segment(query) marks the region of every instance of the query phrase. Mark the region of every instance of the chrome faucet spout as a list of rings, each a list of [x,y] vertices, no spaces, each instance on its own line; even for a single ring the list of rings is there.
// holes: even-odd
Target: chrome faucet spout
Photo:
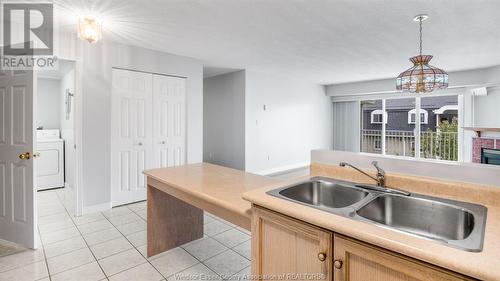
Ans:
[[[343,167],[347,166],[352,168],[357,171],[376,181],[379,186],[379,179],[374,177],[358,168],[348,163],[344,162],[340,162],[339,165],[339,166]]]
[[[343,167],[348,166],[365,175],[368,177],[369,177],[377,182],[377,186],[384,187],[385,187],[385,171],[381,168],[378,166],[378,162],[377,161],[373,161],[371,164],[377,169],[377,173],[376,177],[374,177],[358,168],[348,163],[345,162],[341,162],[340,161],[339,166]]]

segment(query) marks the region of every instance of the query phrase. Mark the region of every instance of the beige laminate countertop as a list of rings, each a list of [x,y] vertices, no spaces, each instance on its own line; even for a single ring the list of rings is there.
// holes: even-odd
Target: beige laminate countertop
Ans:
[[[164,168],[145,171],[149,182],[165,184],[169,186],[168,192],[184,201],[183,195],[187,195],[216,207],[217,215],[228,213],[237,214],[246,220],[250,220],[251,210],[251,203],[273,210],[320,227],[376,245],[472,277],[485,280],[500,280],[500,188],[488,187],[459,183],[449,183],[435,180],[388,173],[387,186],[398,187],[413,192],[485,205],[488,209],[483,251],[478,253],[465,251],[453,248],[428,240],[363,222],[357,221],[271,196],[266,194],[267,191],[287,185],[308,177],[291,180],[281,180],[205,163],[169,168]],[[358,182],[369,182],[364,176],[348,169],[313,163],[311,167],[311,176],[324,176]]]
[[[199,208],[204,209],[230,221],[236,216],[238,218],[234,223],[249,229],[251,212],[251,203],[242,198],[243,193],[263,187],[278,187],[284,183],[280,180],[248,173],[242,171],[208,163],[199,163],[173,167],[147,170],[143,172],[148,178],[148,185],[151,180],[168,186],[170,190],[164,191]],[[240,222],[241,218],[245,218],[246,221]]]
[[[255,204],[335,232],[399,253],[475,278],[486,280],[500,280],[500,188],[480,186],[460,183],[449,183],[427,178],[420,178],[389,173],[386,184],[391,187],[399,187],[413,192],[481,204],[488,208],[483,250],[479,252],[469,252],[449,247],[432,241],[367,223],[354,220],[268,195],[267,191],[274,189],[273,187],[266,187],[244,193],[243,198]],[[311,167],[311,176],[324,176],[358,182],[366,182],[366,178],[359,174],[348,169],[313,163]]]

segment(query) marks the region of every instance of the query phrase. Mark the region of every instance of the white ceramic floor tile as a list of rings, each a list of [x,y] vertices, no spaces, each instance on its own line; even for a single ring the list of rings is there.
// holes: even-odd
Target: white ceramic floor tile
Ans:
[[[188,243],[182,246],[185,250],[198,259],[202,261],[214,256],[227,250],[228,248],[224,246],[224,245],[209,237],[205,237]]]
[[[147,262],[137,250],[132,249],[111,256],[98,261],[107,276],[110,276],[138,265]]]
[[[251,267],[249,266],[247,267],[233,275],[229,280],[253,280],[255,279],[251,279]]]
[[[145,230],[143,231],[137,232],[126,236],[127,239],[136,247],[142,246],[147,244],[147,231]]]
[[[81,233],[83,234],[87,234],[111,228],[113,228],[113,225],[107,220],[100,220],[93,222],[89,223],[80,225],[77,226]]]
[[[63,220],[55,222],[39,225],[38,227],[41,234],[47,234],[51,232],[57,231],[74,227],[75,226],[72,220],[68,218]]]
[[[239,226],[237,226],[236,229],[248,235],[251,235],[251,232],[250,231]]]
[[[214,221],[215,219],[211,216],[205,213],[204,216],[204,224],[210,223]]]
[[[142,245],[144,246],[140,246],[136,248],[143,257],[147,258],[147,245]]]
[[[226,279],[247,267],[250,266],[250,261],[235,252],[231,250],[222,253],[203,262],[212,270],[219,274],[224,279]]]
[[[142,220],[138,220],[140,221],[135,221],[131,223],[120,225],[116,227],[122,234],[126,236],[133,233],[146,230],[146,222]]]
[[[98,244],[91,246],[90,248],[95,257],[99,260],[104,258],[132,248],[134,247],[129,243],[129,241],[123,237],[120,237],[115,239]]]
[[[232,248],[235,251],[246,258],[250,260],[251,260],[251,240],[249,240]]]
[[[165,279],[150,263],[145,263],[129,269],[128,269],[110,277],[109,278],[110,281],[135,281],[139,280],[144,281],[159,281]]]
[[[43,244],[46,245],[57,242],[80,236],[80,233],[76,227],[73,227],[61,230],[52,232],[45,234],[41,234],[41,239]]]
[[[80,235],[76,237],[65,240],[57,242],[44,246],[45,254],[47,258],[51,258],[56,256],[74,251],[80,249],[88,247],[84,240]]]
[[[168,278],[168,281],[188,280],[193,281],[199,281],[208,280],[212,281],[221,280],[220,276],[216,273],[201,263],[199,263],[187,269],[173,275]]]
[[[48,259],[47,261],[49,268],[50,274],[52,275],[71,269],[84,265],[91,262],[95,261],[95,259],[88,248],[84,248],[79,250]]]
[[[250,236],[234,228],[227,231],[218,234],[212,237],[223,244],[228,247],[233,247],[241,243],[250,239]]]
[[[62,221],[66,219],[70,219],[70,216],[66,213],[61,213],[57,214],[48,216],[40,217],[38,219],[38,226],[43,225],[51,223],[58,222]]]
[[[0,258],[0,270],[5,271],[13,269],[19,267],[37,262],[44,260],[44,254],[42,248],[35,250],[28,250],[18,253],[6,256]]]
[[[134,222],[142,219],[141,217],[134,213],[130,213],[122,216],[113,216],[109,218],[109,220],[112,224],[116,226]]]
[[[136,211],[136,214],[139,215],[142,219],[147,220],[147,210],[145,209],[143,210]]]
[[[73,220],[76,225],[80,225],[98,221],[107,219],[99,212],[98,213],[94,213],[78,217],[73,217]]]
[[[102,212],[104,216],[105,216],[108,218],[116,216],[120,216],[125,215],[132,213],[132,212],[128,207],[124,206],[119,206],[121,207],[116,207],[106,211]]]
[[[204,234],[211,236],[213,236],[225,231],[226,231],[232,228],[228,225],[218,220],[214,220],[214,221],[210,223],[204,224]]]
[[[55,205],[51,205],[43,207],[43,206],[38,208],[38,213],[36,214],[40,217],[57,214],[62,213],[66,213],[66,209],[60,204],[53,204]]]
[[[123,237],[123,235],[115,228],[111,228],[109,229],[108,229],[92,233],[83,235],[84,238],[87,243],[92,246],[93,245],[105,242],[116,238]]]
[[[66,271],[53,275],[51,275],[51,280],[54,281],[98,281],[106,278],[97,262],[93,262],[88,264]]]
[[[38,262],[29,264],[12,270],[0,273],[0,281],[27,281],[38,280],[48,276],[47,266],[44,260]]]
[[[151,264],[164,276],[169,276],[176,273],[186,269],[198,263],[198,261],[194,257],[187,253],[184,249],[180,248],[175,248],[164,253],[162,253],[161,257],[151,260]]]
[[[146,209],[147,207],[147,201],[141,201],[143,202],[139,202],[127,205],[128,208],[135,212]]]

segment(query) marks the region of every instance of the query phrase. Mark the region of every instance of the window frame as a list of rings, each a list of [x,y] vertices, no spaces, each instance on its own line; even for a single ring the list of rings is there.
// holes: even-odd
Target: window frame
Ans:
[[[428,111],[424,109],[420,108],[419,113],[420,111],[420,124],[428,125]],[[409,110],[408,113],[408,124],[416,124],[416,108]],[[415,120],[411,120],[414,119],[411,117],[415,117]],[[422,117],[423,114],[423,119]]]
[[[427,110],[421,108],[421,99],[428,97],[413,96],[407,97],[409,96],[383,97],[375,98],[367,97],[360,100],[380,100],[382,103],[382,109],[373,110],[370,115],[372,116],[372,113],[378,111],[381,115],[382,111],[386,117],[383,123],[373,123],[376,124],[382,124],[381,141],[381,153],[365,152],[361,151],[361,153],[386,157],[406,158],[416,160],[432,161],[450,163],[458,163],[462,162],[462,155],[465,148],[462,147],[463,141],[463,131],[461,128],[461,122],[463,122],[463,95],[460,93],[454,93],[452,94],[433,94],[432,97],[445,96],[457,96],[459,125],[458,136],[458,161],[426,158],[421,157],[420,145],[421,131],[421,125],[428,124],[428,114]],[[404,99],[407,98],[415,98],[415,118],[420,115],[420,110],[425,111],[424,118],[427,123],[424,123],[418,118],[420,122],[415,122],[415,129],[414,127],[415,139],[411,145],[414,146],[415,156],[402,156],[386,154],[386,126],[388,119],[386,109],[386,100],[400,99]],[[361,129],[363,127],[363,118],[360,118],[359,124]],[[359,147],[362,148],[362,139],[360,136],[359,141]],[[369,121],[373,121],[371,117]],[[379,150],[373,149],[379,151]]]
[[[380,124],[387,123],[387,119],[388,119],[387,113],[380,109],[375,109],[377,110],[373,110],[370,114],[370,123],[373,124]],[[382,116],[382,121],[375,121],[374,118],[377,114],[378,117],[378,115]]]

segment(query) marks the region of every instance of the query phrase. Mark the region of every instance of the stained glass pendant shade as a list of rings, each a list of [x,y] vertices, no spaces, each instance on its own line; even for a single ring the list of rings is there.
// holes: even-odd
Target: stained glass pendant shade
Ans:
[[[428,64],[433,57],[432,55],[422,55],[422,21],[426,20],[429,16],[425,15],[419,15],[414,18],[414,20],[419,22],[420,39],[419,50],[419,55],[410,58],[410,60],[414,65],[400,74],[396,80],[396,88],[400,91],[414,93],[426,93],[431,92],[437,89],[444,89],[448,87],[448,74],[443,70]]]

